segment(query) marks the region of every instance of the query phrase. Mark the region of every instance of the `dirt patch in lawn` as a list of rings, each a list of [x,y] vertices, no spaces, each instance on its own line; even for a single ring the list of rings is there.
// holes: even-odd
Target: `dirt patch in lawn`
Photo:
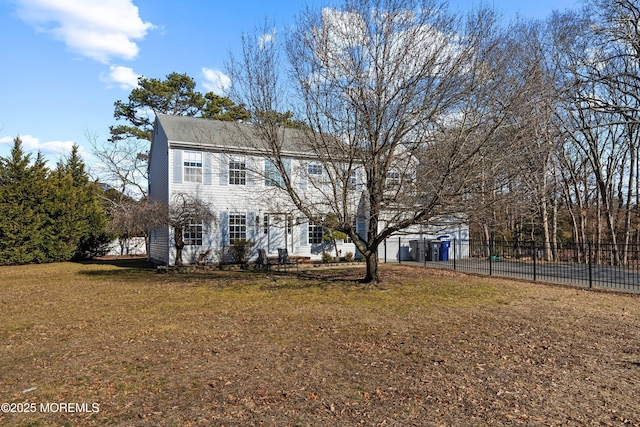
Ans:
[[[0,412],[0,425],[164,425],[171,426],[321,425],[474,426],[497,425],[640,425],[640,300],[638,296],[460,275],[452,272],[401,266],[381,266],[382,283],[375,286],[360,285],[361,269],[313,271],[295,273],[218,271],[180,275],[160,275],[136,262],[71,264],[72,263],[0,268],[0,403],[10,403],[9,410],[37,409],[31,413]]]

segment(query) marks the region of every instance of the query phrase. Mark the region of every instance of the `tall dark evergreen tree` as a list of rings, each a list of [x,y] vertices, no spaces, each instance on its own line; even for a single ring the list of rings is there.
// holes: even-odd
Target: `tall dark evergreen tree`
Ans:
[[[0,264],[19,264],[50,261],[48,247],[52,237],[51,223],[47,211],[48,204],[50,200],[50,188],[48,180],[48,173],[45,161],[39,153],[31,165],[31,157],[23,151],[20,138],[15,138],[13,147],[10,154],[7,158],[0,158]]]
[[[30,155],[25,153],[20,139],[16,138],[10,154],[7,158],[0,158],[0,264],[22,264],[58,261],[97,255],[111,238],[106,231],[107,220],[105,210],[101,203],[100,188],[90,181],[83,162],[78,153],[78,147],[74,147],[69,157],[58,163],[57,170],[50,172],[43,157],[39,153],[33,163]]]
[[[57,168],[52,177],[55,185],[54,196],[52,218],[58,245],[58,259],[82,258],[99,255],[110,240],[110,236],[107,232],[107,216],[99,194],[103,191],[96,184],[90,181],[85,165],[78,152],[78,147],[74,146],[70,155],[58,163]]]

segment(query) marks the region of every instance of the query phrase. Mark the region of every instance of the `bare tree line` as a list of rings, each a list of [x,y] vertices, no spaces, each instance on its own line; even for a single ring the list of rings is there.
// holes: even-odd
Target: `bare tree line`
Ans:
[[[486,8],[462,18],[449,13],[436,1],[363,0],[349,3],[337,8],[309,9],[303,12],[297,26],[281,41],[265,43],[262,35],[268,31],[268,27],[243,38],[243,55],[230,61],[229,70],[234,82],[232,97],[253,111],[266,111],[264,115],[253,115],[252,138],[262,142],[263,152],[276,166],[283,179],[283,188],[299,212],[311,220],[348,235],[368,265],[365,281],[378,281],[377,254],[379,245],[391,234],[409,227],[433,225],[461,214],[461,199],[482,168],[482,154],[493,150],[494,137],[507,123],[509,109],[521,92],[502,70],[508,59],[503,43],[508,39],[505,29],[500,29],[495,14]],[[283,133],[268,113],[286,110],[292,105],[298,107],[297,114],[306,120],[306,148],[321,162],[326,178],[313,198],[306,197],[293,183],[294,178],[286,166]],[[353,174],[362,185],[352,188],[348,183]],[[283,76],[281,62],[286,57],[289,73]]]
[[[563,242],[612,244],[612,263],[626,262],[631,242],[640,243],[638,189],[638,118],[640,50],[637,36],[640,14],[632,0],[594,0],[578,12],[554,13],[546,22],[517,21],[504,28],[489,9],[481,9],[462,17],[449,14],[442,5],[432,1],[408,2],[359,0],[331,9],[305,11],[295,29],[285,37],[286,48],[279,51],[276,43],[264,43],[259,30],[253,38],[245,35],[243,56],[231,60],[229,69],[234,81],[234,98],[253,110],[276,111],[295,104],[308,124],[308,143],[333,178],[330,194],[322,208],[341,220],[338,230],[349,234],[370,265],[366,279],[374,280],[377,245],[393,232],[415,225],[432,224],[443,218],[464,214],[476,237],[489,241],[499,239],[518,242],[542,240],[545,259],[552,260]],[[351,226],[353,214],[343,182],[358,167],[364,170],[366,225],[360,234]],[[284,177],[281,135],[269,120],[256,120],[255,134]],[[296,207],[310,218],[324,218],[301,198],[294,186],[285,186]],[[280,74],[282,55],[288,61],[289,75]]]
[[[618,264],[628,262],[631,244],[640,244],[640,221],[638,160],[640,89],[640,55],[638,31],[640,23],[640,10],[636,2],[629,0],[604,1],[598,0],[588,4],[579,12],[556,13],[545,22],[522,22],[518,24],[516,47],[512,52],[518,59],[524,80],[525,102],[513,111],[513,132],[506,136],[514,141],[509,163],[511,173],[484,169],[485,178],[497,184],[492,194],[476,194],[479,208],[472,217],[477,236],[487,241],[498,239],[519,242],[534,240],[544,242],[544,258],[555,258],[558,246],[565,242],[577,243],[583,249],[577,257],[585,258],[587,242],[611,245],[611,262]],[[488,197],[496,203],[482,204]]]

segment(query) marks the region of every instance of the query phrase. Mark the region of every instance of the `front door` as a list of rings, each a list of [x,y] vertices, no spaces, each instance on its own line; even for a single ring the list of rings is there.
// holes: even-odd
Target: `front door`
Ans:
[[[277,254],[279,248],[285,248],[286,246],[285,234],[286,226],[285,215],[279,214],[268,214],[268,250],[270,254]]]

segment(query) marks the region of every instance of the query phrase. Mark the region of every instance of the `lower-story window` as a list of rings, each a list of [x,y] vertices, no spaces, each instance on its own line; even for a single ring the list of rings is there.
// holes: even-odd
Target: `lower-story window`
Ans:
[[[189,224],[183,231],[183,240],[185,245],[189,245],[202,246],[203,238],[203,226],[200,224]]]
[[[229,213],[229,230],[230,244],[238,243],[246,240],[247,225],[245,213]]]
[[[323,229],[322,225],[318,224],[319,223],[310,222],[308,226],[308,232],[309,244],[322,244]]]

